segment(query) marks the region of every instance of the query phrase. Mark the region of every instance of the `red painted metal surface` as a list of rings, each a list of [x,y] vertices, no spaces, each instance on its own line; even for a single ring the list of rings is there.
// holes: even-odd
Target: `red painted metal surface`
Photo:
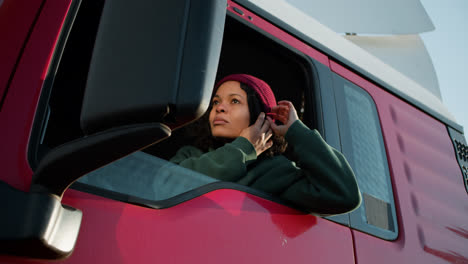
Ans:
[[[462,176],[446,126],[442,123],[348,70],[332,61],[330,69],[366,90],[373,98],[377,106],[388,156],[398,218],[399,236],[396,241],[387,241],[353,230],[357,260],[358,264],[377,263],[449,263],[468,263],[468,197],[465,190]]]
[[[0,112],[0,123],[3,127],[0,131],[0,158],[2,161],[2,173],[0,173],[0,179],[8,183],[17,189],[26,190],[29,188],[32,172],[27,160],[27,149],[29,137],[36,108],[41,89],[54,47],[66,14],[70,4],[71,0],[50,0],[44,5],[19,62],[8,92],[5,97],[2,110]]]
[[[21,53],[37,14],[39,11],[43,0],[5,0],[0,6],[0,72],[0,110],[1,112],[3,98],[10,78],[14,72],[15,66],[20,57]]]
[[[348,228],[311,215],[302,214],[297,211],[236,190],[217,190],[174,207],[160,210],[149,209],[113,201],[71,190],[67,194],[64,202],[82,209],[84,217],[78,243],[74,253],[66,262],[71,263],[88,263],[91,258],[96,263],[312,263],[353,263],[352,239]]]
[[[159,210],[146,208],[107,199],[73,190],[68,190],[62,203],[70,205],[83,211],[83,220],[76,247],[72,255],[59,263],[205,263],[328,263],[354,263],[351,232],[348,228],[318,217],[306,214],[236,190],[218,190],[170,208]],[[27,261],[23,259],[11,257],[5,258],[0,257],[0,263],[49,263],[46,261]]]

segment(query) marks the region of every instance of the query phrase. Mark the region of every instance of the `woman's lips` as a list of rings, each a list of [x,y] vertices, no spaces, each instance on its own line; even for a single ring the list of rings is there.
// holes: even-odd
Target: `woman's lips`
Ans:
[[[215,118],[213,121],[213,125],[222,125],[228,123],[227,121],[221,118]]]

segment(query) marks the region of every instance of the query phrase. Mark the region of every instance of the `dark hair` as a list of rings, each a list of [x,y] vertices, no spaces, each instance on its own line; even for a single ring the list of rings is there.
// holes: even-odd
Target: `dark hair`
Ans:
[[[196,134],[196,138],[194,144],[195,146],[205,152],[209,151],[211,149],[215,149],[222,146],[227,143],[232,141],[232,139],[217,138],[212,136],[211,130],[209,124],[209,115],[212,108],[212,103],[203,116],[193,124],[189,131],[193,134]],[[264,111],[260,100],[254,90],[242,82],[239,86],[247,93],[247,99],[250,116],[249,125],[253,125],[256,121],[260,113]],[[282,154],[285,150],[287,146],[287,143],[284,138],[276,135],[273,135],[271,139],[273,142],[273,146],[261,154],[270,157]]]

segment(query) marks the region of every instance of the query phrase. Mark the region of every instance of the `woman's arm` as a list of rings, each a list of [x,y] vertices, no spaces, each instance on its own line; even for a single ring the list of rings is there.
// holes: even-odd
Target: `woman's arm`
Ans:
[[[338,151],[327,144],[316,130],[310,130],[298,119],[296,111],[291,102],[285,101],[280,101],[277,107],[273,109],[277,117],[284,125],[276,125],[270,118],[271,127],[276,134],[284,136],[288,143],[293,149],[298,161],[298,167],[290,163],[288,168],[283,168],[283,175],[278,175],[278,177],[284,177],[283,181],[287,180],[295,182],[285,187],[279,196],[315,213],[326,214],[335,214],[348,212],[358,207],[361,201],[359,189],[353,172],[344,156]]]
[[[359,189],[353,172],[344,156],[338,151],[327,144],[316,130],[309,130],[302,122],[298,120],[291,126],[286,135],[286,139],[292,148],[297,158],[297,166],[295,174],[300,176],[297,181],[285,189],[280,195],[283,198],[289,200],[302,207],[313,212],[321,214],[336,214],[348,212],[358,207],[361,201]]]
[[[223,181],[237,181],[247,174],[247,166],[250,162],[255,161],[260,154],[272,146],[271,138],[272,134],[270,127],[270,122],[265,120],[265,114],[261,113],[253,125],[243,129],[238,137],[234,141],[223,146],[213,151],[207,153],[203,153],[197,148],[190,146],[181,148],[177,153],[170,161],[185,167]]]
[[[205,153],[198,149],[192,146],[186,146],[180,149],[170,161],[184,167],[223,181],[236,181],[247,173],[247,166],[250,162],[255,161],[257,157],[255,149],[251,143],[246,139],[242,137],[239,137],[232,142],[225,145],[215,150]]]

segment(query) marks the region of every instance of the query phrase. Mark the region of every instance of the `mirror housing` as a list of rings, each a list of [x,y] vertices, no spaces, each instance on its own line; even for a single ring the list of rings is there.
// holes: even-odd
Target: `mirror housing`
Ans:
[[[112,0],[105,3],[95,43],[81,115],[81,127],[88,134],[118,126],[136,123],[163,122],[174,128],[201,116],[208,107],[214,84],[221,48],[227,0],[178,0],[164,1],[142,0],[136,5],[125,0]]]

